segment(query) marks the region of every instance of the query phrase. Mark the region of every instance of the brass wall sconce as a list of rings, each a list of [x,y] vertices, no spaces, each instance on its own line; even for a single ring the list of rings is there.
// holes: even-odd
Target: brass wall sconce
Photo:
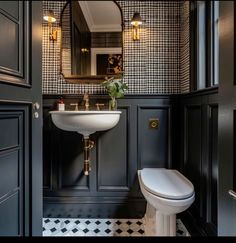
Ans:
[[[131,20],[131,25],[133,26],[132,33],[132,39],[135,41],[140,40],[140,25],[142,25],[143,21],[140,15],[140,13],[136,12],[135,12]]]
[[[54,30],[52,24],[52,23],[56,22],[56,19],[53,11],[52,10],[48,10],[46,14],[47,15],[44,15],[43,19],[48,22],[49,32],[49,40],[56,41],[57,39],[57,30]]]

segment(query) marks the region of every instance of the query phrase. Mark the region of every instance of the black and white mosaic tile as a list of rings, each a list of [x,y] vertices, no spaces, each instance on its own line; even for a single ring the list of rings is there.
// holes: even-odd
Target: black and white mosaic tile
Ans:
[[[85,219],[77,218],[79,219],[65,218],[43,218],[43,236],[59,236],[57,237],[64,236],[133,236],[140,237],[145,236],[144,223],[142,219]],[[187,230],[181,221],[177,218],[177,236],[190,236]]]

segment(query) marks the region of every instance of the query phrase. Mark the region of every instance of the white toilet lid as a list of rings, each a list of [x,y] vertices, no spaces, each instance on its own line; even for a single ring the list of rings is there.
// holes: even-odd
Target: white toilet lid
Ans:
[[[146,190],[158,196],[170,199],[184,199],[192,196],[194,192],[194,188],[191,182],[179,172],[177,170],[173,170],[162,168],[145,168],[141,170],[141,179]]]

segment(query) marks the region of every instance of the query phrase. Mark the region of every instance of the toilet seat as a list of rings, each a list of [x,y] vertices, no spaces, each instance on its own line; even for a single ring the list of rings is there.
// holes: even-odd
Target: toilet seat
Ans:
[[[176,170],[172,170],[163,168],[145,168],[143,169],[142,169],[140,174],[140,178],[144,187],[148,192],[153,194],[156,196],[167,199],[177,200],[186,199],[192,197],[194,193],[194,188],[192,184],[189,180]]]

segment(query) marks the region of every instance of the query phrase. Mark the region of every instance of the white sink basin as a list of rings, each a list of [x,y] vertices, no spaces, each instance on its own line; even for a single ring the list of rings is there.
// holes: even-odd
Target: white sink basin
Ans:
[[[63,130],[68,131],[75,131],[83,135],[85,137],[83,138],[88,138],[90,134],[94,133],[97,131],[102,131],[110,129],[117,125],[118,121],[119,122],[121,111],[51,111],[50,113],[52,117],[52,120],[57,127]]]

